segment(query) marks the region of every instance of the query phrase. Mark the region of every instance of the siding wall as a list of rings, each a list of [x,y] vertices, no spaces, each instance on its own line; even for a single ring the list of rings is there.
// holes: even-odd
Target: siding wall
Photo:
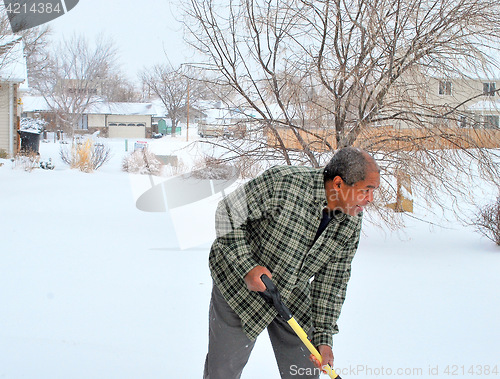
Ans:
[[[500,97],[498,93],[493,96],[483,95],[483,83],[495,83],[495,88],[500,89],[500,80],[478,79],[461,79],[457,78],[449,79],[439,79],[422,75],[418,75],[410,72],[404,77],[396,83],[388,94],[386,100],[386,104],[395,104],[394,111],[397,111],[401,101],[405,101],[409,104],[427,105],[440,107],[445,106],[452,107],[456,107],[458,112],[469,115],[474,114],[479,116],[484,115],[495,115],[500,114],[500,111],[471,111],[468,109],[476,103],[486,101],[498,101]],[[439,94],[440,82],[447,82],[451,83],[450,94]],[[402,120],[397,125],[398,128],[413,128],[414,126],[409,122]],[[382,121],[379,126],[389,127],[395,125],[393,120]],[[449,126],[453,126],[454,122],[448,122]]]
[[[0,83],[0,149],[5,151],[5,152],[9,153],[9,95],[9,83]]]
[[[499,96],[498,93],[493,96],[489,96],[483,95],[483,83],[489,83],[494,82],[498,90],[500,82],[495,80],[467,79],[451,79],[451,95],[439,95],[439,83],[442,81],[431,77],[429,80],[429,85],[430,91],[427,100],[431,104],[442,105],[446,104],[453,105],[458,105],[475,96],[479,96],[462,107],[461,108],[463,109],[477,102],[487,100],[498,100]]]
[[[88,128],[103,128],[105,127],[106,117],[105,115],[101,115],[89,114],[88,117]]]

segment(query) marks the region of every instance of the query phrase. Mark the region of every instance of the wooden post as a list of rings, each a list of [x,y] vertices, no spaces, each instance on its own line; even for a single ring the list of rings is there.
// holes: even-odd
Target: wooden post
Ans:
[[[189,120],[190,102],[190,83],[188,78],[187,91],[187,111],[186,130],[186,141],[190,140],[189,139]]]

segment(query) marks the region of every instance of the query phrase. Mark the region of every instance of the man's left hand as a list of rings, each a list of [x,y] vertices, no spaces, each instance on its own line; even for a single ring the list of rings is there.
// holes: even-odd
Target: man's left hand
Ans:
[[[332,349],[330,346],[326,345],[321,345],[319,346],[318,347],[318,351],[321,355],[323,360],[321,363],[315,358],[313,354],[311,354],[309,358],[313,362],[315,366],[322,369],[323,371],[323,366],[327,365],[328,363],[333,369],[333,362],[334,358]]]

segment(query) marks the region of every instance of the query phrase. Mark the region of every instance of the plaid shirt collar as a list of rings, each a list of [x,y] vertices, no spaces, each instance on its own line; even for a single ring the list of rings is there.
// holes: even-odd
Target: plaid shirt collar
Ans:
[[[324,169],[318,169],[314,179],[313,190],[313,196],[314,200],[318,205],[319,212],[318,213],[318,219],[321,220],[322,216],[323,209],[328,205],[324,180]],[[355,216],[351,216],[347,214],[340,211],[334,211],[332,219],[336,222],[342,222],[345,218],[356,217],[360,217],[363,215]]]
[[[324,170],[322,169],[317,169],[317,171],[314,179],[313,192],[314,201],[322,205],[322,208],[326,207],[327,203],[327,200],[324,179]]]

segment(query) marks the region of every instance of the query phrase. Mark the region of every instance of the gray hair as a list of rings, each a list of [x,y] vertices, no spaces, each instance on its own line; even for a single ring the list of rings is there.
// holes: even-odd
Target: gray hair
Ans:
[[[332,180],[338,175],[347,185],[351,186],[360,181],[365,180],[367,172],[372,170],[380,172],[380,170],[374,159],[366,152],[358,148],[352,147],[346,147],[337,151],[326,166],[324,170],[324,181]]]

